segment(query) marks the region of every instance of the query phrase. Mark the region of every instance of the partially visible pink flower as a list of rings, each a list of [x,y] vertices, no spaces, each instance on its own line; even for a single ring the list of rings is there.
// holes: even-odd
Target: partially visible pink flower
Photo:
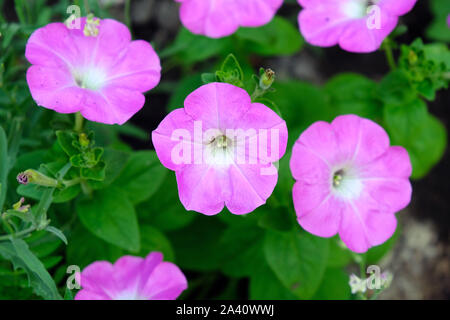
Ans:
[[[389,138],[384,129],[372,121],[353,115],[338,116],[331,124],[320,121],[313,124],[303,133],[294,145],[290,165],[293,176],[297,181],[293,189],[293,198],[299,224],[310,233],[322,237],[331,237],[338,233],[343,241],[350,250],[360,253],[367,251],[370,247],[380,245],[392,236],[396,228],[397,222],[394,214],[407,206],[411,199],[412,188],[409,179],[412,170],[407,150],[398,146],[390,146]]]
[[[180,18],[184,26],[193,33],[207,36],[213,38],[219,38],[233,34],[239,27],[258,27],[269,23],[273,18],[276,12],[282,4],[283,0],[188,0],[174,0],[181,3],[180,14]]]
[[[163,165],[176,173],[180,200],[187,210],[193,210],[208,215],[213,215],[221,212],[225,205],[233,214],[245,214],[264,204],[273,191],[279,174],[272,163],[278,161],[285,153],[287,141],[287,129],[285,121],[269,108],[261,103],[252,103],[250,96],[244,89],[225,83],[211,83],[201,87],[190,94],[184,102],[184,108],[174,110],[164,119],[152,134],[153,143],[158,156]]]
[[[359,53],[364,53],[376,51],[381,45],[383,41],[394,29],[398,22],[398,17],[408,13],[414,6],[417,0],[298,0],[299,4],[305,8],[300,12],[299,21],[300,30],[306,41],[315,46],[328,47],[339,44],[341,48],[347,51]]]
[[[110,19],[101,20],[98,24],[86,25],[86,17],[76,20],[71,29],[62,23],[52,23],[34,31],[27,43],[25,56],[32,65],[27,72],[27,81],[33,98],[39,106],[54,110],[60,113],[72,113],[79,112],[88,120],[109,124],[123,124],[144,106],[145,98],[142,93],[153,88],[159,83],[161,66],[157,55],[149,43],[141,40],[131,42],[131,36],[127,27],[121,23]]]
[[[126,256],[122,257],[113,264],[106,261],[96,261],[85,268],[81,273],[78,280],[81,284],[82,289],[76,295],[75,300],[175,300],[187,287],[187,281],[183,273],[175,264],[168,262],[163,262],[163,257],[161,253],[157,252],[152,252],[145,258],[130,256]]]

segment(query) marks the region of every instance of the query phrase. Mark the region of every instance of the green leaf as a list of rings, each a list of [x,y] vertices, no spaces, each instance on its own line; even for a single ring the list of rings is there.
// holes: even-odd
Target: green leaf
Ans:
[[[132,154],[124,168],[117,179],[115,180],[114,185],[123,189],[133,204],[137,204],[146,200],[152,196],[160,187],[168,172],[166,168],[162,166],[157,156],[155,151],[140,151]]]
[[[59,300],[61,297],[52,278],[45,268],[41,261],[30,251],[27,244],[23,240],[11,238],[11,242],[0,242],[0,255],[9,260],[13,263],[15,269],[22,268],[27,273],[29,281],[29,285],[33,288],[34,292],[39,295],[48,300]]]
[[[188,214],[197,215],[196,219],[188,227],[175,231],[166,233],[174,247],[177,264],[182,268],[199,271],[205,271],[218,270],[221,265],[222,257],[222,253],[219,247],[222,235],[225,229],[225,225],[218,220],[207,217],[197,213],[191,212]]]
[[[7,140],[6,135],[2,127],[0,125],[0,213],[3,209],[3,206],[6,198],[7,188],[8,163],[8,157]]]
[[[321,282],[326,267],[326,263],[328,255],[328,239],[316,237],[298,229],[292,232],[283,233],[272,231],[267,232],[266,238],[264,244],[264,250],[266,259],[269,265],[283,284],[288,289],[299,298],[304,299],[311,298],[317,290]]]
[[[236,58],[233,54],[229,54],[222,65],[221,70],[216,72],[216,76],[220,82],[224,82],[240,87],[244,87],[244,74],[242,69],[239,63]]]
[[[330,243],[328,259],[327,266],[332,268],[343,267],[353,261],[353,259],[351,251],[345,247],[340,245],[341,241],[342,242],[338,236],[331,238]]]
[[[251,273],[250,278],[250,284],[249,291],[250,299],[257,300],[297,300],[298,298],[285,287],[280,281],[264,260],[263,254],[261,253],[262,257],[256,260],[258,263],[258,268]]]
[[[204,84],[212,83],[217,81],[216,74],[214,73],[205,73],[201,74],[201,79]]]
[[[427,36],[432,39],[439,41],[450,42],[450,29],[447,22],[447,18],[450,11],[450,2],[447,0],[433,0],[429,2],[432,12],[434,15],[434,19],[432,23],[428,27],[426,31]]]
[[[250,51],[264,56],[285,55],[291,55],[300,50],[304,43],[304,41],[295,26],[285,19],[277,16],[270,23],[258,28],[241,28],[235,33],[239,38],[245,41],[245,48]]]
[[[407,103],[415,99],[417,95],[415,91],[412,87],[409,79],[407,74],[402,70],[397,70],[390,73],[380,82],[379,87],[377,94],[385,104],[395,104],[399,105],[402,104]]]
[[[222,254],[222,262],[221,267],[223,272],[230,277],[241,277],[250,276],[258,266],[258,258],[261,252],[264,235],[264,231],[258,227],[252,226],[237,226],[226,229],[220,240],[219,248],[221,248]]]
[[[413,171],[412,177],[417,179],[425,176],[428,172],[442,157],[446,147],[447,141],[447,136],[445,128],[440,121],[428,113],[426,105],[421,99],[415,99],[409,103],[402,105],[387,105],[384,109],[384,119],[385,123],[394,145],[401,145],[407,149],[412,163]]]
[[[80,168],[80,177],[87,180],[102,181],[105,179],[106,173],[106,168],[105,170],[106,165],[105,162],[101,161],[94,167],[90,168]]]
[[[351,292],[349,284],[349,275],[341,269],[337,268],[330,268],[326,269],[322,282],[313,299],[324,300],[348,300],[351,296]]]
[[[169,101],[168,106],[168,112],[178,108],[182,108],[184,105],[184,100],[190,93],[204,84],[202,78],[201,74],[196,74],[184,77],[178,84]]]
[[[75,155],[80,153],[80,151],[73,146],[73,140],[74,142],[77,138],[76,134],[66,131],[56,131],[57,140],[60,146],[69,157],[71,157]]]
[[[367,118],[374,119],[381,116],[381,106],[376,94],[377,84],[373,81],[359,74],[344,73],[336,76],[327,83],[324,88],[330,99],[329,103],[334,107],[337,113],[342,114],[355,114]]]
[[[87,230],[82,225],[77,225],[72,232],[70,236],[70,240],[67,246],[67,263],[69,264],[78,265],[81,269],[95,261],[105,260],[113,263],[124,254],[124,250],[114,245],[110,244],[95,236]]]
[[[157,251],[163,253],[164,257],[164,261],[175,261],[174,251],[170,242],[166,236],[162,232],[157,229],[149,225],[141,226],[141,246],[140,255],[146,257],[150,252]]]
[[[63,232],[60,230],[52,226],[48,226],[44,229],[47,231],[53,234],[60,239],[67,245],[68,243],[67,239]]]
[[[175,55],[184,65],[189,65],[196,62],[205,60],[214,56],[220,53],[228,50],[228,48],[232,47],[231,38],[227,37],[225,38],[215,39],[193,34],[185,28],[181,28],[181,29],[174,42],[173,45],[161,52],[160,56],[162,57]]]
[[[85,199],[77,202],[76,211],[85,227],[95,235],[108,242],[133,252],[139,251],[140,247],[140,238],[138,225],[135,211],[133,205],[121,189],[114,187],[110,187],[99,191],[94,194],[93,199]]]
[[[188,225],[193,221],[197,214],[193,212],[186,211],[179,199],[176,180],[174,173],[168,173],[165,178],[160,187],[148,200],[138,205],[137,210],[140,221],[147,223],[163,231],[176,230],[184,227]]]

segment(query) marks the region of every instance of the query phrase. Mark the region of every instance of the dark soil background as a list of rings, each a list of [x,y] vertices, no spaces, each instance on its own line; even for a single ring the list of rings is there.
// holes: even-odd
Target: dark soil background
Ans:
[[[450,156],[447,148],[445,156],[426,177],[418,181],[413,181],[413,199],[411,205],[399,215],[402,233],[393,250],[381,263],[381,267],[394,273],[394,279],[391,288],[381,295],[381,299],[450,299],[450,263],[449,212]],[[355,72],[363,74],[377,81],[388,71],[384,53],[354,54],[335,48],[319,49],[307,46],[295,56],[271,59],[261,62],[275,70],[279,79],[295,79],[307,81],[321,85],[332,76],[342,72]],[[150,41],[158,51],[173,41],[180,25],[177,4],[172,0],[132,0],[131,5],[131,15],[134,38]],[[165,116],[169,95],[155,90],[147,94],[146,105],[131,121],[150,133]],[[420,0],[413,11],[400,20],[408,26],[408,32],[397,39],[401,43],[409,43],[419,36],[427,42],[424,33],[432,19],[428,0]],[[430,112],[439,117],[449,131],[450,91],[442,90],[433,103],[429,103]],[[285,3],[279,13],[295,23],[300,7],[295,3]],[[115,3],[110,13],[123,21],[123,0],[102,0],[101,3]],[[178,82],[182,73],[175,68],[163,74],[162,81]],[[128,138],[123,138],[136,149],[145,149],[152,148],[151,141],[144,142]],[[13,2],[8,0],[5,6],[6,15],[11,17],[15,16]],[[255,71],[261,65],[255,65]],[[243,298],[247,294],[242,292]]]

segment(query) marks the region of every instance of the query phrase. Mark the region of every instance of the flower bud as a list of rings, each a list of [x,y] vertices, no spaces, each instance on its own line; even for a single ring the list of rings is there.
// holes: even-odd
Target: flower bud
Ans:
[[[25,201],[26,200],[22,197],[17,203],[13,204],[13,210],[18,211],[23,213],[27,213],[29,211],[30,207],[30,205],[23,205],[23,204]]]
[[[17,181],[21,184],[27,185],[28,183],[49,187],[58,187],[61,185],[58,181],[43,174],[37,171],[32,169],[29,169],[24,172],[18,174],[17,179]]]
[[[264,90],[266,90],[270,88],[275,80],[275,72],[269,68],[264,71],[261,76],[259,86]]]

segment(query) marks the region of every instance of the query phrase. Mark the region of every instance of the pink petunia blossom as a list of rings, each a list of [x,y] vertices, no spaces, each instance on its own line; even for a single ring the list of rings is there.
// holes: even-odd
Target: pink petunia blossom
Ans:
[[[305,8],[300,12],[299,21],[300,30],[306,41],[315,46],[328,47],[339,44],[341,48],[349,52],[364,53],[376,51],[381,45],[383,41],[394,29],[398,22],[398,17],[408,13],[414,6],[417,0],[298,0],[299,4]]]
[[[78,281],[82,288],[75,297],[75,300],[175,300],[187,287],[187,281],[183,273],[175,264],[168,262],[163,262],[163,255],[158,252],[152,252],[145,258],[130,256],[124,256],[119,259],[113,264],[106,261],[96,261],[85,268],[78,276]]]
[[[336,118],[331,124],[320,121],[313,124],[303,133],[294,145],[290,165],[291,171],[296,181],[293,190],[293,198],[299,224],[310,233],[322,237],[331,237],[338,233],[349,249],[359,253],[367,251],[370,247],[382,244],[394,233],[397,224],[395,213],[406,207],[410,203],[412,190],[409,178],[411,174],[411,163],[407,152],[404,148],[397,146],[390,147],[389,137],[382,127],[372,121],[353,115],[344,115]]]
[[[213,215],[221,212],[225,205],[233,214],[247,214],[262,205],[271,194],[277,182],[278,174],[273,164],[281,158],[285,152],[287,141],[287,129],[285,121],[269,108],[261,103],[252,103],[250,96],[244,89],[225,83],[211,83],[201,87],[190,94],[184,102],[184,108],[174,110],[164,119],[152,134],[152,139],[158,156],[162,164],[176,173],[180,200],[187,210],[193,210],[208,215]]]
[[[282,4],[283,0],[183,0],[174,0],[181,3],[180,12],[180,19],[184,26],[193,33],[207,36],[213,38],[218,38],[227,36],[232,34],[240,27],[258,27],[269,23],[273,18],[275,14]]]
[[[27,43],[25,56],[32,65],[27,72],[27,81],[33,98],[38,105],[62,113],[72,113],[79,112],[88,120],[109,124],[123,124],[144,106],[145,98],[142,93],[153,88],[159,83],[161,68],[159,58],[149,43],[141,40],[131,41],[131,36],[127,27],[121,23],[110,19],[105,19],[93,24],[87,23],[87,18],[81,18],[76,20],[71,28],[62,23],[52,23],[34,31]]]

